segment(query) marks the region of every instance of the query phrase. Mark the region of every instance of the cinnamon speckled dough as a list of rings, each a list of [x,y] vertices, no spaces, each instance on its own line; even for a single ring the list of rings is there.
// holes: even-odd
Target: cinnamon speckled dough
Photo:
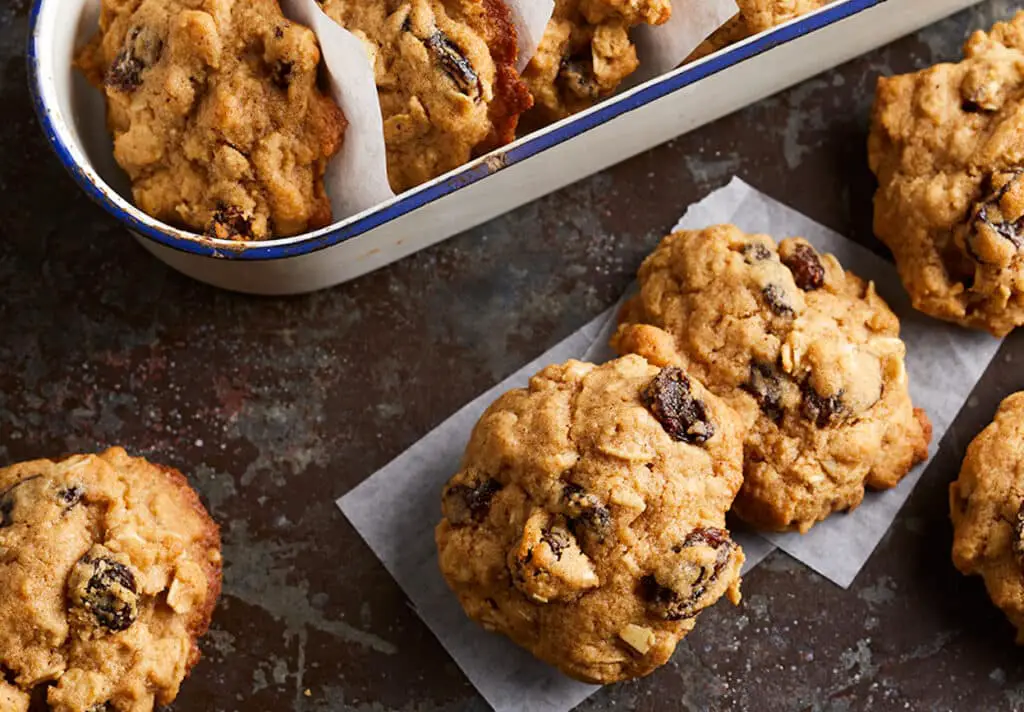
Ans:
[[[200,656],[195,640],[207,630],[222,581],[219,532],[182,474],[130,456],[116,447],[100,455],[74,456],[60,462],[37,460],[0,469],[0,668],[10,685],[0,684],[0,711],[19,710],[26,693],[51,684],[43,694],[54,712],[86,712],[97,709],[142,712],[172,703],[184,678]]]
[[[950,486],[950,508],[954,531],[952,555],[954,564],[964,575],[979,575],[983,577],[990,597],[1017,629],[1017,642],[1024,645],[1024,392],[1009,396],[1002,402],[994,419],[970,444],[958,479]]]
[[[458,167],[474,157],[513,139],[519,115],[532,101],[515,68],[517,53],[516,31],[507,7],[499,0],[323,0],[322,7],[331,18],[364,40],[371,54],[383,118],[389,180],[394,191],[401,192]]]
[[[747,427],[744,482],[733,510],[749,523],[764,529],[805,531],[834,512],[852,509],[862,501],[865,487],[894,487],[914,464],[926,457],[931,433],[926,415],[911,405],[898,320],[871,284],[844,270],[834,256],[817,254],[807,241],[797,238],[784,240],[778,245],[767,235],[749,235],[728,225],[670,234],[644,262],[639,273],[641,292],[625,307],[613,345],[621,352],[639,352],[658,364],[679,363],[738,412]]]
[[[526,116],[526,123],[532,127],[558,120],[590,106],[596,101],[613,93],[622,81],[636,70],[639,64],[635,47],[629,36],[630,29],[640,24],[658,25],[667,21],[671,14],[670,0],[556,0],[554,12],[535,54],[524,73],[524,78],[535,100],[535,108]]]
[[[829,4],[834,0],[736,0],[741,11],[715,32],[696,49],[686,61],[694,61],[735,43]]]
[[[469,616],[489,630],[502,633],[572,677],[605,684],[647,674],[668,660],[679,641],[693,628],[697,613],[724,595],[737,603],[743,554],[724,529],[726,512],[741,484],[742,432],[735,413],[678,368],[660,369],[635,355],[598,366],[574,361],[548,367],[532,377],[528,388],[509,391],[490,406],[474,429],[460,470],[448,483],[442,497],[443,518],[436,531],[441,570]]]
[[[103,0],[99,34],[80,54],[76,62],[106,94],[109,126],[114,136],[114,157],[131,178],[134,201],[143,211],[166,222],[222,239],[250,240],[293,235],[329,224],[333,215],[322,181],[329,158],[339,150],[346,122],[339,108],[316,86],[320,53],[313,31],[284,19],[276,0]]]
[[[1024,186],[1024,144],[1020,139],[1024,101],[1024,13],[1018,14],[1011,23],[997,23],[990,33],[977,32],[966,42],[964,60],[958,64],[941,64],[913,74],[879,79],[869,142],[869,162],[880,183],[875,200],[875,232],[893,251],[901,278],[916,308],[937,317],[1003,335],[1024,322]]]

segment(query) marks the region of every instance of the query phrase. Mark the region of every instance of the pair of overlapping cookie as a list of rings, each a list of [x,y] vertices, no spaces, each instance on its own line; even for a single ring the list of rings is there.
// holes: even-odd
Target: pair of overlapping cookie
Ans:
[[[911,404],[898,320],[869,283],[844,270],[832,255],[819,255],[807,241],[746,234],[729,225],[669,235],[639,270],[640,292],[623,310],[613,344],[623,357],[600,366],[573,361],[541,370],[526,389],[511,391],[492,405],[473,431],[462,467],[443,491],[443,519],[436,532],[441,570],[469,615],[488,629],[501,632],[573,677],[602,684],[646,674],[666,662],[699,613],[725,594],[737,601],[743,553],[726,531],[726,511],[761,529],[805,531],[831,514],[858,506],[867,488],[891,488],[926,454],[931,434],[927,416]]]

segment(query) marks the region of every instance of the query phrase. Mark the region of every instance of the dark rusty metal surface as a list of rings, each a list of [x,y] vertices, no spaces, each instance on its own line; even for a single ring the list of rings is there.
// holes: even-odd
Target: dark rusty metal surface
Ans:
[[[178,710],[483,710],[487,708],[406,603],[406,599],[332,503],[462,404],[608,307],[628,285],[639,262],[688,204],[737,174],[821,222],[878,249],[870,231],[872,181],[865,160],[866,125],[875,77],[956,56],[967,31],[1009,16],[1015,3],[991,1],[417,255],[342,287],[300,298],[258,299],[220,292],[181,277],[150,257],[76,188],[46,147],[30,108],[22,53],[27,11],[24,0],[0,5],[0,96],[5,110],[0,139],[0,462],[118,445],[186,471],[223,527],[227,567],[224,594],[201,662],[174,707]],[[895,525],[849,591],[841,590],[778,552],[746,579],[741,609],[720,605],[705,613],[670,665],[648,679],[603,690],[582,706],[586,710],[742,709],[759,710],[939,710],[1024,709],[1024,662],[1008,625],[987,602],[981,582],[960,577],[950,564],[946,490],[970,439],[991,416],[1000,398],[1023,385],[1016,364],[1024,360],[1024,337],[1008,339]]]

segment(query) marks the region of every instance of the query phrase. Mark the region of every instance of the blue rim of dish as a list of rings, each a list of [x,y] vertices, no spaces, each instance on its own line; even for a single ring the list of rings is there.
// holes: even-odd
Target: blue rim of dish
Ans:
[[[285,244],[262,246],[258,243],[246,243],[244,247],[220,246],[208,240],[179,236],[142,221],[121,207],[77,165],[68,147],[60,137],[43,102],[38,67],[37,26],[43,3],[50,0],[33,0],[29,21],[27,56],[30,89],[36,113],[49,142],[63,165],[88,196],[133,231],[165,247],[199,256],[243,260],[275,260],[301,256],[338,244],[372,230],[486,177],[611,120],[730,67],[742,61],[882,3],[887,0],[849,0],[777,28],[748,43],[725,50],[716,56],[650,84],[630,94],[598,106],[593,112],[579,116],[545,133],[541,133],[501,152],[502,161],[475,160],[457,173],[438,183],[424,187],[347,224]]]

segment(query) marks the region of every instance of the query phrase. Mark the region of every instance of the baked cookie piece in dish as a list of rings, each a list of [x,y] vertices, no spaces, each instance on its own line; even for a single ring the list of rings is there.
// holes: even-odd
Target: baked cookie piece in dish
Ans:
[[[474,428],[460,471],[453,476],[442,493],[443,519],[435,530],[441,570],[468,615],[489,630],[503,633],[544,661],[581,680],[603,684],[648,674],[668,660],[679,641],[694,627],[696,615],[724,595],[738,603],[742,552],[725,529],[725,514],[741,484],[742,432],[738,418],[727,406],[679,367],[657,368],[638,356],[627,356],[600,366],[574,361],[547,367],[533,377],[528,388],[510,391],[493,403]]]
[[[950,509],[954,530],[952,557],[956,568],[966,575],[981,575],[990,597],[1017,629],[1017,642],[1024,644],[1024,393],[1015,393],[1002,402],[994,419],[969,445],[959,477],[950,487]]]
[[[102,0],[99,33],[78,55],[77,64],[105,93],[116,161],[131,178],[133,200],[142,211],[167,223],[221,239],[256,240],[295,235],[330,224],[333,213],[322,180],[329,160],[340,148],[346,123],[343,113],[317,85],[320,51],[313,31],[284,19],[276,0]]]
[[[747,38],[830,4],[833,0],[736,0],[741,11],[724,25],[714,32],[687,58],[687,62],[694,61]]]
[[[820,255],[802,238],[787,239],[778,244],[766,235],[749,235],[730,225],[670,234],[644,262],[639,273],[640,293],[625,306],[613,344],[620,353],[638,352],[659,365],[679,364],[740,413],[747,428],[743,485],[733,509],[745,521],[763,529],[805,531],[834,512],[854,509],[862,500],[866,487],[881,489],[895,486],[914,464],[926,458],[931,432],[926,415],[911,404],[898,319],[876,292],[873,284],[845,271],[833,255]]]
[[[519,115],[531,105],[530,95],[516,72],[517,34],[508,9],[501,0],[324,0],[321,5],[328,16],[362,39],[371,55],[383,119],[389,181],[393,190],[399,193],[436,177],[514,138]]]
[[[90,710],[128,710],[142,712],[172,703],[185,676],[199,659],[197,639],[207,631],[221,586],[221,556],[219,531],[182,474],[113,449],[99,455],[74,456],[59,462],[36,460],[0,469],[0,665],[7,682],[0,681],[0,710],[24,710],[30,695],[41,696],[55,712],[84,712]]]
[[[893,252],[901,277],[915,307],[931,315],[1003,336],[1024,322],[1024,157],[1020,136],[1024,123],[1024,12],[1009,23],[999,23],[989,33],[977,32],[966,42],[964,60],[958,64],[942,64],[911,74],[879,79],[869,142],[869,162],[880,183],[875,198],[874,230]]]
[[[554,13],[548,24],[539,47],[523,74],[535,102],[534,108],[524,120],[528,128],[534,128],[561,119],[586,108],[614,92],[621,82],[639,67],[636,48],[630,37],[630,30],[639,24],[658,25],[667,21],[671,14],[670,0],[638,0],[632,3],[621,0],[556,0]]]

